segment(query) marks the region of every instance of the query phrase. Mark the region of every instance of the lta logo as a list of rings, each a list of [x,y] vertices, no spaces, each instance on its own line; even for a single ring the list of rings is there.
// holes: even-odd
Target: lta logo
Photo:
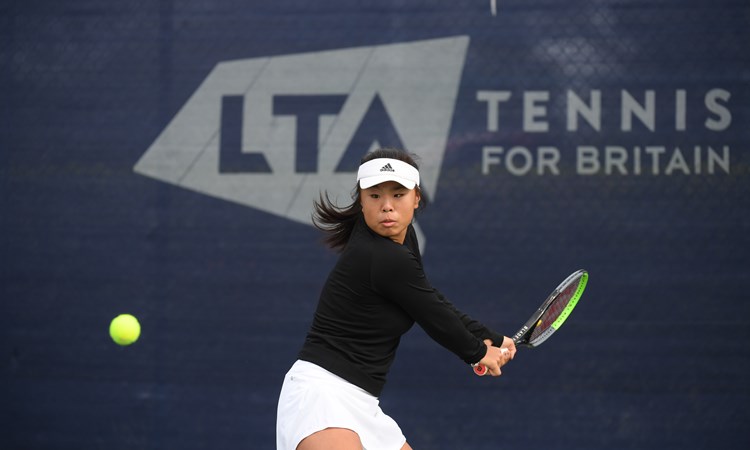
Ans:
[[[400,146],[421,156],[420,172],[424,191],[434,198],[469,39],[465,36],[432,40],[222,62],[217,65],[134,167],[135,172],[202,193],[249,206],[309,225],[312,201],[324,189],[343,203],[348,203],[360,157],[364,152],[378,146]]]

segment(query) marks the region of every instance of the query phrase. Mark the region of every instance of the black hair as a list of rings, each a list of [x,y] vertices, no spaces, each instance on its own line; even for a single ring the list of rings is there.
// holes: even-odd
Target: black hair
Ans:
[[[360,188],[358,182],[352,193],[353,202],[348,206],[340,207],[332,202],[327,191],[319,194],[319,200],[314,202],[313,223],[315,227],[327,233],[323,240],[328,246],[337,251],[343,251],[349,239],[362,210],[360,200]],[[409,164],[419,170],[416,160],[417,156],[395,148],[382,148],[368,153],[361,158],[360,165],[373,159],[386,158],[399,160]],[[420,197],[419,209],[423,209],[427,202],[419,187],[415,186]]]

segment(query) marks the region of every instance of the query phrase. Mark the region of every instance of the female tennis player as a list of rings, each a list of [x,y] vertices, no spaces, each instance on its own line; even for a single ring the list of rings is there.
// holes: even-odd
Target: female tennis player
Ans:
[[[411,224],[415,211],[425,204],[419,186],[419,171],[413,157],[397,149],[380,149],[365,155],[359,168],[353,204],[340,209],[326,197],[315,203],[314,224],[327,233],[326,242],[341,253],[323,288],[313,321],[297,360],[285,377],[277,409],[277,450],[411,450],[399,426],[379,408],[379,398],[401,337],[416,321],[430,337],[469,364],[484,364],[493,376],[501,375],[501,367],[514,357],[516,350],[512,340],[495,332],[456,309],[441,293],[431,286],[424,272],[415,231]]]

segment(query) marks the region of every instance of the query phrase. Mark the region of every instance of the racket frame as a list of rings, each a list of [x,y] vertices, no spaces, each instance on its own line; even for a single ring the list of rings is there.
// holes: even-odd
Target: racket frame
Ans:
[[[514,344],[531,348],[539,346],[561,327],[577,304],[580,299],[587,284],[588,278],[588,274],[586,270],[580,269],[573,273],[561,282],[523,326],[512,337]],[[573,282],[578,279],[581,279],[569,302],[557,318],[539,337],[535,338],[533,342],[529,341],[529,338],[537,327],[541,318],[549,309],[562,292]]]

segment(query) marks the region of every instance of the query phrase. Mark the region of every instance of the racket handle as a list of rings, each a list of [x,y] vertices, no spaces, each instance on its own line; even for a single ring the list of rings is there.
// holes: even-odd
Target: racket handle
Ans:
[[[479,376],[483,376],[487,374],[488,373],[488,369],[485,365],[481,364],[477,364],[473,366],[474,373]],[[506,355],[509,351],[505,348],[501,348],[501,353]]]

